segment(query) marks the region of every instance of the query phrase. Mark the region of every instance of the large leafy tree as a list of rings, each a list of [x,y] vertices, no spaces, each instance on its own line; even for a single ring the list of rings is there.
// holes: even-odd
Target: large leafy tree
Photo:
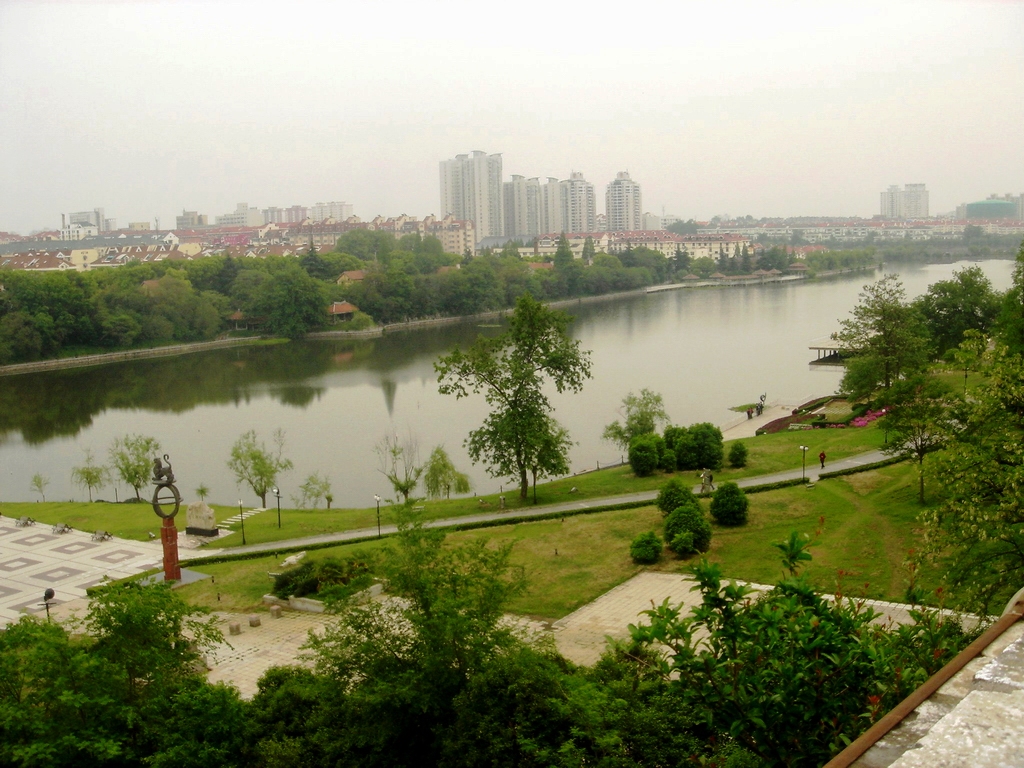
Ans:
[[[514,476],[519,479],[521,498],[527,499],[529,486],[528,472],[538,464],[538,455],[550,442],[550,414],[552,407],[543,390],[545,382],[550,381],[560,393],[566,391],[579,392],[590,373],[589,352],[579,350],[579,342],[571,340],[566,333],[569,317],[561,312],[548,309],[525,293],[517,302],[515,313],[506,332],[496,338],[479,338],[466,352],[458,348],[435,363],[441,394],[454,394],[458,399],[481,391],[492,410],[482,426],[470,434],[467,445],[472,460],[486,462],[493,477]]]
[[[965,331],[974,330],[987,335],[999,314],[1000,308],[999,297],[993,289],[990,281],[979,267],[973,266],[955,272],[952,279],[940,281],[930,285],[926,293],[914,302],[923,318],[935,353],[940,356],[957,347],[964,339]]]
[[[880,388],[888,389],[903,376],[920,370],[927,361],[927,337],[918,312],[907,303],[903,285],[896,275],[891,274],[874,283],[865,286],[857,306],[853,309],[851,318],[841,321],[841,330],[832,335],[839,342],[847,361],[847,369],[841,385],[842,390],[855,397],[868,395]]]
[[[394,546],[383,560],[382,573],[389,592],[400,600],[353,602],[340,607],[341,620],[308,641],[319,673],[330,680],[333,695],[320,706],[331,710],[325,728],[335,727],[327,750],[331,765],[437,765],[441,738],[458,717],[457,700],[475,676],[493,660],[520,647],[513,627],[502,619],[509,600],[523,590],[522,574],[509,564],[510,547],[492,548],[483,539],[459,546],[443,546],[444,533],[405,525]]]
[[[624,450],[628,449],[633,438],[643,434],[654,433],[663,425],[669,423],[669,418],[665,410],[662,396],[644,387],[637,396],[631,391],[624,397],[620,411],[623,417],[623,422],[617,420],[605,427],[602,438],[613,442]]]
[[[1024,445],[1024,359],[1003,347],[996,348],[985,382],[971,390],[970,398],[954,413],[956,428],[948,445],[935,459],[935,474],[942,482],[945,501],[938,507],[924,512],[926,538],[933,553],[944,561],[948,580],[968,602],[980,607],[1008,598],[1024,580]]]
[[[259,498],[262,506],[266,507],[266,496],[271,487],[275,486],[279,474],[292,468],[293,464],[290,460],[283,457],[284,443],[284,432],[279,428],[273,434],[273,446],[269,448],[262,442],[258,442],[256,430],[251,430],[240,436],[233,446],[227,466],[234,474],[238,485],[247,484]]]
[[[925,481],[924,460],[926,455],[939,449],[945,444],[950,428],[950,405],[948,388],[940,381],[931,377],[917,376],[900,382],[891,387],[884,400],[887,412],[880,425],[886,430],[888,440],[883,451],[891,455],[909,455],[917,461],[919,478],[919,502],[923,504],[925,499]]]
[[[266,318],[266,329],[275,334],[292,338],[296,338],[323,324],[326,318],[326,298],[321,284],[296,264],[292,264],[284,269],[272,274],[261,283],[254,296],[253,313]]]
[[[141,501],[140,489],[148,482],[154,459],[160,451],[160,444],[155,438],[134,434],[130,434],[114,440],[109,449],[108,453],[111,465],[118,477],[135,490],[137,500]]]

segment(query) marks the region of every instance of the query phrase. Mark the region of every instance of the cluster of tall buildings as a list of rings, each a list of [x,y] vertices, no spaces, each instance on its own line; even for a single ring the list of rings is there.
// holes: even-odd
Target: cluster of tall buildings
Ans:
[[[317,222],[326,221],[344,221],[353,216],[353,205],[345,202],[319,202],[312,206],[294,205],[286,208],[272,207],[260,209],[243,202],[237,204],[235,211],[225,214],[216,216],[213,226],[224,227],[258,227],[267,224],[300,224],[307,221]],[[183,210],[182,215],[176,217],[176,230],[195,229],[210,226],[209,217],[196,211]]]
[[[510,181],[503,181],[501,155],[476,151],[440,162],[440,201],[442,211],[461,220],[473,221],[478,239],[501,237],[529,240],[546,234],[609,231],[636,231],[651,228],[660,229],[660,219],[643,215],[641,186],[631,179],[628,172],[621,172],[606,186],[604,215],[597,214],[597,195],[594,184],[586,180],[581,172],[572,172],[568,179],[512,176]]]

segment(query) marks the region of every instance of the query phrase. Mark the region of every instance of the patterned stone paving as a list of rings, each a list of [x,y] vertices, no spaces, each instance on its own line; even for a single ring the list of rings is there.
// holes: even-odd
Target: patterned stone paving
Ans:
[[[162,553],[159,543],[147,543],[113,538],[107,541],[92,541],[92,534],[75,530],[62,534],[53,534],[51,526],[40,523],[20,528],[15,519],[0,516],[0,628],[16,621],[24,611],[35,613],[45,610],[42,604],[44,590],[53,588],[56,594],[51,607],[86,596],[86,589],[107,579],[120,579],[161,565]]]

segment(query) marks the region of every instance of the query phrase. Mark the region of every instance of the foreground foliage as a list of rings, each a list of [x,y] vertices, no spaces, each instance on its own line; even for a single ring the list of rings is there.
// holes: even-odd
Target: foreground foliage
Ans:
[[[956,654],[968,642],[958,623],[930,613],[913,612],[918,624],[889,630],[870,623],[876,614],[852,599],[823,600],[801,577],[786,578],[771,591],[752,600],[751,588],[723,582],[719,567],[703,561],[694,569],[703,600],[688,616],[666,602],[647,613],[650,624],[630,627],[634,643],[647,650],[661,644],[670,648],[670,656],[649,655],[650,664],[712,733],[733,739],[769,766],[817,766],[829,759]]]

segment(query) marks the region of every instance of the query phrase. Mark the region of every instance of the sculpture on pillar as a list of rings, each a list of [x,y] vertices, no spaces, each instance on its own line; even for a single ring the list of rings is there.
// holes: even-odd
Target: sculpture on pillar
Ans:
[[[168,454],[164,454],[163,463],[159,457],[154,459],[153,481],[155,486],[152,502],[154,512],[162,519],[161,540],[163,548],[164,574],[165,581],[177,581],[181,579],[181,571],[178,558],[177,533],[174,518],[180,507],[181,497],[174,483],[175,480]]]

